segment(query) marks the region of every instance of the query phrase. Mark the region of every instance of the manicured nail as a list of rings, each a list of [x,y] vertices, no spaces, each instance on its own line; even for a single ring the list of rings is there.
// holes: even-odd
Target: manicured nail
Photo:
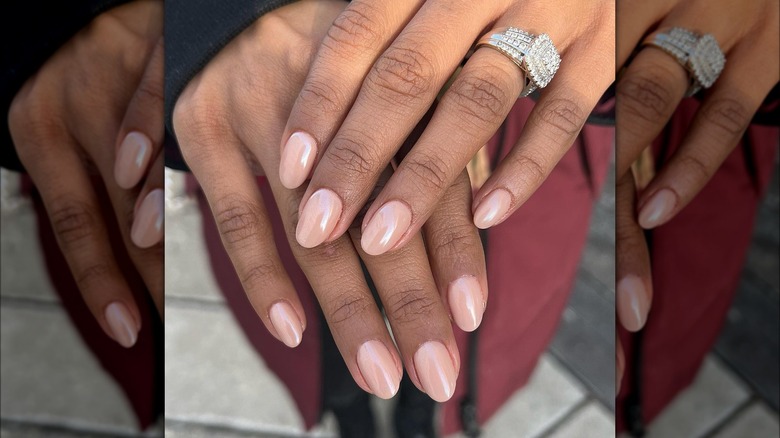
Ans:
[[[401,238],[407,231],[411,222],[411,212],[407,206],[402,202],[398,201],[390,201],[382,206],[374,215],[363,232],[361,240],[361,245],[364,251],[370,255],[379,255],[384,253],[391,249]]]
[[[110,304],[105,308],[105,318],[111,330],[113,339],[126,348],[132,347],[136,342],[139,328],[126,306],[122,303],[117,301]]]
[[[290,137],[286,143],[282,151],[279,172],[280,180],[283,186],[289,189],[293,189],[298,187],[305,181],[309,174],[314,163],[314,159],[316,155],[316,143],[314,138],[310,135],[304,132],[295,132]]]
[[[655,193],[652,197],[642,208],[639,214],[638,221],[640,226],[645,229],[651,229],[665,222],[677,203],[677,197],[673,191],[669,189],[662,189]]]
[[[151,141],[147,136],[142,133],[133,131],[127,134],[119,148],[115,162],[114,172],[115,180],[120,187],[127,189],[134,187],[142,178],[144,174],[151,155],[152,145]]]
[[[148,248],[160,242],[163,236],[164,214],[164,191],[161,189],[155,189],[148,193],[139,206],[134,218],[131,231],[131,239],[135,245],[141,248]]]
[[[273,326],[277,333],[279,339],[286,345],[292,348],[298,346],[302,339],[303,326],[295,311],[290,304],[284,301],[279,301],[272,306],[269,311],[269,315]]]
[[[477,208],[474,214],[474,224],[481,229],[486,229],[498,223],[505,216],[509,209],[512,199],[510,193],[503,189],[496,189],[483,199]]]
[[[629,275],[620,280],[617,285],[617,304],[618,314],[621,324],[628,330],[633,332],[641,329],[644,325],[646,321],[649,308],[649,299],[647,291],[642,280],[638,276]]]
[[[448,301],[451,313],[457,325],[463,330],[469,332],[473,331],[480,325],[484,310],[484,296],[479,283],[475,277],[471,276],[465,276],[457,279],[450,283],[448,291]]]
[[[313,194],[306,203],[300,214],[298,225],[296,231],[296,239],[300,245],[306,248],[313,248],[324,242],[333,231],[341,214],[342,208],[342,203],[338,196],[332,191],[328,189],[320,189]]]
[[[399,388],[401,377],[390,352],[384,344],[376,340],[372,340],[364,343],[358,351],[357,358],[357,362],[361,373],[373,394],[384,399],[390,399],[396,394]]]
[[[442,343],[435,341],[429,341],[420,346],[414,356],[414,362],[416,373],[425,392],[434,400],[440,402],[444,402],[450,399],[454,392],[457,377],[455,369],[448,351]]]

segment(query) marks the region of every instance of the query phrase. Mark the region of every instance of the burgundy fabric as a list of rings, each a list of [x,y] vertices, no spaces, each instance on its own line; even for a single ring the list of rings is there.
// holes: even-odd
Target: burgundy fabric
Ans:
[[[588,126],[537,193],[510,219],[490,231],[488,247],[489,304],[481,327],[478,357],[478,416],[481,423],[490,418],[512,393],[525,384],[554,333],[572,286],[587,233],[591,209],[606,176],[612,152],[613,127]],[[301,346],[291,351],[268,334],[249,304],[221,242],[205,200],[201,199],[204,229],[215,277],[239,323],[268,366],[287,386],[309,428],[319,420],[321,399],[319,334],[315,315],[317,304],[310,287],[291,255],[272,196],[264,180],[259,179],[268,212],[272,212],[277,246],[301,296],[309,323]],[[467,343],[465,334],[455,327],[462,365],[455,396],[443,407],[443,433],[449,433],[460,429],[459,406],[465,387]],[[503,151],[511,149],[533,105],[527,98],[517,104],[509,116]],[[592,175],[586,174],[581,154],[587,157]],[[489,145],[495,155],[498,141],[495,137]]]
[[[641,397],[642,417],[645,424],[651,422],[678,393],[689,385],[696,375],[704,358],[711,349],[720,331],[740,280],[746,252],[750,244],[757,208],[771,178],[778,141],[778,128],[751,126],[743,140],[696,198],[673,219],[649,234],[653,272],[653,302],[643,334],[641,374]],[[681,104],[665,131],[654,143],[657,165],[663,165],[677,149],[684,138],[698,105],[695,99],[687,99]],[[617,402],[617,426],[619,431],[625,430],[624,403],[633,389],[627,377],[633,369],[632,354],[636,337],[620,328],[619,333],[626,357],[626,370]]]
[[[59,248],[49,220],[39,195],[33,189],[32,194],[37,217],[39,240],[50,280],[70,320],[91,352],[122,389],[134,411],[140,430],[144,430],[158,419],[163,409],[162,354],[163,333],[160,318],[142,281],[124,248],[120,233],[114,221],[107,221],[112,247],[118,264],[128,281],[139,309],[142,322],[136,345],[129,349],[122,347],[104,333],[85,304],[62,253]],[[98,198],[105,217],[113,217],[111,203],[104,190],[98,190]],[[25,186],[30,187],[29,178],[25,176]],[[57,363],[58,357],[50,357],[51,363]],[[102,188],[102,182],[97,181],[93,186]]]

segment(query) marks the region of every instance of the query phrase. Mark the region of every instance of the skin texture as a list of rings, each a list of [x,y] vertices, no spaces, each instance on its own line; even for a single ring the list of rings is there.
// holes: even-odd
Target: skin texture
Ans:
[[[371,253],[390,252],[407,244],[428,219],[447,190],[473,156],[498,129],[521,92],[522,73],[508,58],[489,48],[476,50],[443,96],[427,128],[403,160],[398,160],[397,151],[471,48],[474,42],[489,29],[510,26],[550,35],[563,59],[556,77],[543,92],[519,140],[507,158],[474,197],[474,210],[496,189],[502,189],[510,196],[500,216],[491,221],[477,220],[477,225],[485,228],[500,223],[532,195],[573,142],[593,107],[614,78],[614,1],[603,0],[551,2],[547,0],[514,1],[500,0],[474,2],[441,0],[407,0],[388,2],[355,0],[339,15],[328,31],[290,115],[280,144],[283,151],[292,137],[293,148],[301,132],[313,140],[309,146],[316,151],[316,158],[303,162],[285,161],[280,169],[292,189],[312,174],[300,206],[306,215],[309,197],[323,188],[332,191],[342,206],[325,231],[302,242],[309,246],[332,241],[344,234],[368,200],[380,174],[392,159],[399,161],[398,169],[366,212],[361,225],[364,230],[389,219],[378,213],[390,203],[399,224],[384,246],[365,241],[362,248]],[[290,167],[306,163],[295,171]]]
[[[652,285],[650,260],[643,230],[665,224],[687,205],[706,184],[740,140],[759,106],[780,77],[777,57],[780,50],[777,22],[780,16],[780,4],[772,0],[745,2],[734,0],[668,0],[649,2],[634,0],[622,0],[618,9],[617,68],[623,70],[617,84],[617,145],[616,170],[619,183],[616,188],[617,204],[616,226],[618,300],[618,320],[627,330],[636,331],[644,327],[652,302]],[[659,134],[683,98],[688,82],[687,72],[670,56],[653,47],[638,50],[630,64],[625,64],[647,32],[676,26],[714,35],[726,56],[727,62],[717,82],[703,93],[702,103],[686,137],[676,153],[643,188],[637,190],[630,166]]]
[[[9,112],[9,127],[18,154],[41,195],[58,241],[85,301],[104,331],[124,346],[132,346],[139,328],[140,318],[126,279],[117,264],[108,239],[106,221],[117,221],[127,252],[149,291],[161,315],[163,311],[163,256],[161,234],[155,238],[136,224],[143,248],[134,243],[131,231],[140,206],[149,193],[163,186],[163,162],[159,151],[162,140],[162,1],[138,1],[109,10],[97,17],[53,55],[16,95]],[[153,143],[143,165],[152,169],[136,170],[136,176],[122,187],[115,177],[115,161],[118,146],[130,130],[143,132]],[[114,214],[103,215],[97,202],[95,180],[106,187]],[[148,220],[151,207],[144,208]]]
[[[444,196],[440,208],[433,213],[422,235],[416,232],[404,249],[376,256],[369,255],[360,248],[362,233],[358,222],[343,236],[313,248],[306,248],[296,241],[296,226],[306,220],[308,228],[317,228],[320,220],[300,216],[298,209],[306,187],[290,190],[282,185],[278,166],[283,157],[278,146],[289,112],[304,82],[312,57],[333,21],[347,4],[339,1],[299,1],[266,14],[227,45],[187,86],[174,106],[174,127],[184,158],[203,189],[219,229],[222,240],[251,303],[269,332],[292,348],[305,338],[306,316],[277,252],[255,176],[265,174],[282,218],[294,256],[310,282],[338,346],[354,379],[363,389],[385,398],[395,393],[404,368],[418,387],[437,399],[449,398],[459,367],[458,351],[453,336],[446,295],[450,283],[464,276],[476,277],[480,303],[487,301],[485,261],[477,230],[471,223],[471,190],[466,172],[462,172]],[[362,259],[378,290],[397,348],[371,295],[359,264]],[[385,168],[377,190],[391,177],[391,169]],[[419,376],[415,363],[425,363],[424,376]],[[301,154],[297,151],[290,160],[299,161]],[[327,205],[327,195],[315,201]]]

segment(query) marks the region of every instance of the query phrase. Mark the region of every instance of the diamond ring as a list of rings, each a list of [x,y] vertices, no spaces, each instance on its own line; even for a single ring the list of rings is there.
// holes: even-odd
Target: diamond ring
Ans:
[[[482,37],[475,46],[475,50],[481,47],[487,47],[498,51],[510,59],[522,71],[524,83],[519,97],[526,97],[538,88],[543,88],[547,86],[557,71],[560,64],[560,57],[550,37],[546,34],[535,35],[514,27],[495,29]]]
[[[726,60],[724,55],[713,35],[709,34],[701,35],[687,29],[676,27],[669,30],[655,32],[644,41],[643,46],[647,45],[659,48],[673,57],[689,72],[690,82],[686,95],[692,96],[702,89],[710,88],[718,78],[724,67]]]

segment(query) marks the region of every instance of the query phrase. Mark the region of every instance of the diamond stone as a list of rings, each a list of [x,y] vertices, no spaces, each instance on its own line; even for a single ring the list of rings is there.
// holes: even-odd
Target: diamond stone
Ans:
[[[560,62],[560,57],[552,41],[547,34],[539,34],[532,42],[525,58],[525,64],[532,79],[537,86],[542,88],[548,85],[559,68]]]
[[[705,88],[711,87],[717,79],[725,66],[725,58],[715,38],[712,35],[708,34],[701,37],[696,43],[692,53],[689,57],[689,64],[697,81]]]

